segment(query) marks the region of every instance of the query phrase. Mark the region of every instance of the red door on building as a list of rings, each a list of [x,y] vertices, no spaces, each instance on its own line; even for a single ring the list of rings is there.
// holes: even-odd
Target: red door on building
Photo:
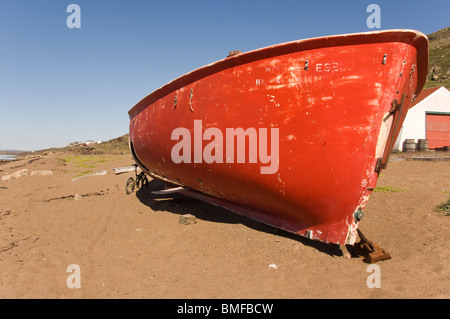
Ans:
[[[426,137],[428,141],[428,147],[431,149],[437,148],[445,146],[450,146],[450,114],[434,113],[426,113]]]

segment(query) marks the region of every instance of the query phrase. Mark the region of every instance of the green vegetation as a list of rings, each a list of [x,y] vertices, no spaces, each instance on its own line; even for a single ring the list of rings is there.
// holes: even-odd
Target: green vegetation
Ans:
[[[78,174],[74,178],[88,174],[93,173],[93,169],[97,167],[98,165],[115,159],[116,158],[98,155],[70,155],[59,158],[60,163],[64,165],[72,164],[81,170],[72,171]]]
[[[450,196],[446,201],[437,206],[436,209],[437,212],[445,215],[446,216],[450,216]]]
[[[387,186],[379,186],[381,187],[376,187],[374,190],[374,192],[380,192],[384,193],[391,192],[403,192],[408,191],[408,189],[404,189],[391,187]]]
[[[70,162],[74,164],[79,167],[89,168],[93,168],[99,163],[104,163],[113,158],[109,157],[95,155],[72,155],[64,157],[63,160],[64,163],[68,163]]]

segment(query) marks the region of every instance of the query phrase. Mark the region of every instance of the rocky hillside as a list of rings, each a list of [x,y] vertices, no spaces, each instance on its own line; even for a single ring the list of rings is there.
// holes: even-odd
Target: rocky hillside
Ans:
[[[429,40],[429,67],[427,80],[424,88],[428,88],[444,86],[450,90],[450,27],[448,27],[427,35]]]
[[[131,154],[129,147],[129,133],[122,136],[99,144],[84,146],[80,145],[76,146],[69,146],[61,148],[52,148],[39,151],[35,152],[36,153],[63,152],[64,153],[82,155],[90,155],[111,154],[118,155],[127,154]]]

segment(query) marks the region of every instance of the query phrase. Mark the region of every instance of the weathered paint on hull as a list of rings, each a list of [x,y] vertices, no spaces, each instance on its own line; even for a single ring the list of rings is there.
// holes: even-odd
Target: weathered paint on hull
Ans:
[[[426,78],[428,55],[428,39],[419,32],[407,30],[392,30],[312,39],[286,43],[234,56],[198,69],[171,82],[149,95],[130,110],[130,144],[137,161],[145,172],[168,183],[185,187],[184,194],[226,207],[236,212],[270,225],[317,240],[341,244],[354,242],[358,225],[355,213],[362,211],[377,181],[379,170],[385,164],[411,101],[421,90]],[[223,132],[224,146],[227,128],[262,129],[278,128],[279,136],[278,162],[270,174],[261,174],[261,167],[268,166],[256,158],[256,164],[249,159],[249,139],[246,144],[245,163],[236,163],[237,157],[227,161],[225,145],[223,151],[223,163],[206,163],[204,157],[193,155],[200,142],[202,151],[211,141],[201,135],[211,127]],[[178,140],[172,140],[172,132],[177,128],[186,128],[192,136],[192,163],[174,163],[171,152]],[[270,132],[267,146],[270,153]],[[235,147],[235,153],[243,151]]]

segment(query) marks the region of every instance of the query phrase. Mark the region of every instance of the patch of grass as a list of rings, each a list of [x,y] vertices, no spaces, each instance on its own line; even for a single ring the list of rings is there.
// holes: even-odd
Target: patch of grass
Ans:
[[[381,187],[376,187],[374,190],[374,192],[379,192],[383,193],[392,192],[404,192],[409,190],[407,189],[398,188],[386,186],[379,186]]]
[[[113,157],[109,157],[100,155],[70,155],[58,159],[61,164],[65,164],[72,163],[76,167],[82,169],[73,171],[73,173],[78,173],[74,178],[82,176],[88,174],[93,173],[93,169],[95,169],[98,165],[109,161],[114,159]]]
[[[88,174],[93,173],[93,171],[91,170],[87,170],[89,171],[85,171],[79,172],[81,173],[73,177],[74,178],[82,176]]]
[[[94,155],[71,155],[60,159],[62,163],[72,163],[77,166],[79,167],[94,168],[96,163],[97,164],[103,163],[107,162],[113,158],[109,157]]]
[[[447,200],[436,207],[436,212],[443,214],[446,216],[450,216],[450,196]]]

